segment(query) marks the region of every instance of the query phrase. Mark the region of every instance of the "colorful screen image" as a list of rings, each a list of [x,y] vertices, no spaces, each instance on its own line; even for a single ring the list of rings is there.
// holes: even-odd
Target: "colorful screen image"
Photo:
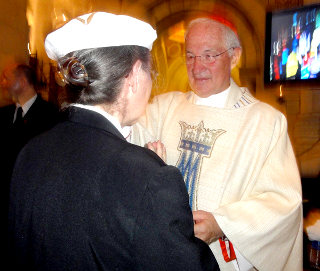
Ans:
[[[266,40],[269,44],[270,55],[268,53],[269,61],[269,69],[267,68],[268,73],[266,75],[268,82],[279,81],[316,79],[320,79],[320,5],[315,5],[298,9],[272,13],[268,23],[272,26],[269,30],[269,39],[266,35]]]

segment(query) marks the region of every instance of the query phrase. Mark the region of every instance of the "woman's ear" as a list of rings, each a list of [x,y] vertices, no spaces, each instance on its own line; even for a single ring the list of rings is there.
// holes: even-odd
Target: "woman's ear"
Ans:
[[[132,91],[136,92],[138,90],[139,86],[139,80],[141,75],[140,70],[141,72],[142,62],[139,60],[137,60],[133,66],[131,74],[132,75],[131,82]]]
[[[136,93],[139,87],[139,77],[141,73],[140,72],[142,66],[142,62],[139,60],[137,60],[134,64],[130,73],[125,79],[125,88],[124,86],[125,92],[122,94],[124,94],[129,97],[130,97]]]

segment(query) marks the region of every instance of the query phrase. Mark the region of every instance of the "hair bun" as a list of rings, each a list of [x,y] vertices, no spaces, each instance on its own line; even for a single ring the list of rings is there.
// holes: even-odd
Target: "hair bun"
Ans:
[[[59,68],[62,75],[65,80],[65,83],[83,87],[87,87],[89,83],[88,75],[84,66],[80,63],[78,59],[74,57],[70,57],[63,61],[63,62],[59,63]]]

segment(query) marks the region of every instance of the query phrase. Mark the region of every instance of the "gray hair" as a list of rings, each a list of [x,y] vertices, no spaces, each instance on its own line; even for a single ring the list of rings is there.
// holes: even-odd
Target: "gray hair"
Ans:
[[[199,18],[192,20],[188,25],[185,34],[185,38],[187,37],[188,33],[192,26],[196,24],[201,23],[214,26],[218,28],[221,31],[223,40],[225,45],[226,49],[231,48],[241,48],[241,46],[240,41],[236,33],[229,27],[224,24],[217,21],[213,19],[207,18]],[[230,56],[233,54],[233,50],[232,50],[228,52]]]

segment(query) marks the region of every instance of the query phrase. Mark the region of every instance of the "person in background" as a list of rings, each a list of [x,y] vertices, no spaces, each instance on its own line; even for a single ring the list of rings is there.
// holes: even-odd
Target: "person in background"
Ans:
[[[64,116],[61,122],[48,132],[31,140],[19,154],[14,170],[11,184],[9,214],[9,250],[12,264],[19,269],[42,270],[188,270],[220,270],[208,245],[194,236],[192,212],[188,204],[188,195],[180,172],[174,167],[168,166],[152,151],[129,143],[125,140],[123,128],[134,124],[144,111],[150,95],[152,83],[150,75],[151,67],[150,49],[157,36],[155,31],[149,24],[128,16],[97,12],[77,17],[47,36],[45,46],[48,56],[57,62],[68,94],[67,107],[63,109]]]
[[[272,107],[254,98],[247,89],[238,87],[231,77],[231,69],[235,67],[241,55],[241,48],[239,40],[235,32],[225,25],[210,18],[198,18],[190,22],[185,35],[186,64],[191,92],[171,92],[155,97],[152,103],[147,106],[146,114],[133,126],[132,143],[145,145],[162,155],[162,143],[166,149],[167,163],[180,169],[189,193],[189,203],[193,210],[194,227],[195,235],[209,244],[222,270],[302,270],[302,201],[300,177],[294,153],[288,136],[286,119],[283,114]]]
[[[7,211],[8,188],[14,163],[19,152],[22,148],[30,139],[54,126],[58,121],[58,108],[50,102],[44,100],[36,91],[36,75],[34,70],[28,65],[20,63],[14,63],[6,67],[1,74],[0,87],[9,92],[15,104],[8,105],[0,108],[0,125],[1,129],[0,138],[0,147],[1,151],[0,166],[0,178],[2,182],[2,193],[6,193],[1,198],[6,202],[2,205]]]

